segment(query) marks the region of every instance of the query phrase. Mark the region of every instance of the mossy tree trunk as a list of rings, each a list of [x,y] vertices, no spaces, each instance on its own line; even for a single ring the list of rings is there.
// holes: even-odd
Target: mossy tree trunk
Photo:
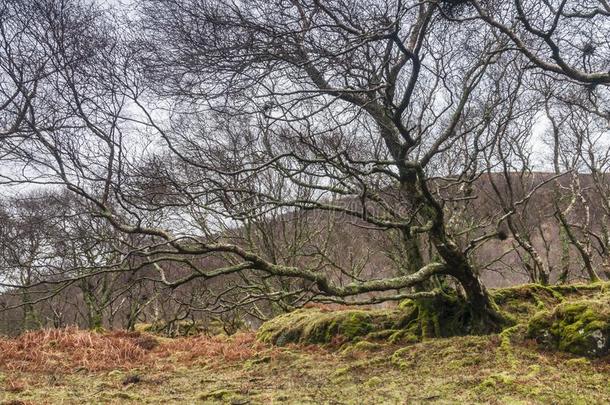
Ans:
[[[419,208],[418,212],[423,222],[429,224],[427,229],[430,239],[436,250],[447,266],[446,274],[455,278],[463,289],[469,318],[471,333],[489,333],[498,331],[508,322],[499,312],[496,305],[472,267],[466,255],[446,231],[443,208],[435,199],[428,189],[423,171],[420,167],[413,170],[403,171],[402,181],[402,187],[407,197],[412,199]]]
[[[439,253],[446,263],[448,267],[448,274],[455,278],[463,289],[466,296],[467,309],[470,314],[471,329],[473,333],[487,333],[499,331],[507,321],[499,312],[496,305],[485,287],[473,269],[464,253],[459,249],[455,243],[447,238],[439,240],[435,240],[435,245]]]

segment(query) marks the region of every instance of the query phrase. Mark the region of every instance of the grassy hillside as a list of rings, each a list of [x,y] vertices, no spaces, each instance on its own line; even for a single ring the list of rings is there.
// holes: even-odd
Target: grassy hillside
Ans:
[[[290,344],[280,347],[260,343],[253,332],[239,333],[231,337],[210,337],[204,336],[170,339],[139,333],[114,332],[98,333],[73,329],[31,332],[14,339],[0,340],[0,403],[224,403],[228,404],[287,403],[368,404],[463,403],[522,404],[538,403],[585,404],[610,402],[610,363],[608,358],[587,359],[561,352],[543,351],[536,342],[525,337],[525,322],[534,312],[584,298],[594,300],[605,294],[605,285],[592,288],[562,288],[551,290],[538,287],[521,287],[496,291],[496,297],[502,308],[520,319],[523,323],[498,335],[453,337],[409,343],[391,343],[387,340],[341,342],[337,340],[330,344]]]

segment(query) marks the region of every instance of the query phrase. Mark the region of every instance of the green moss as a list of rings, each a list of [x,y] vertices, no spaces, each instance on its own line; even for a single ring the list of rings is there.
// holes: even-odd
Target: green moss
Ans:
[[[610,290],[610,282],[595,282],[597,283],[577,284],[563,284],[550,287],[555,291],[565,296],[580,297],[590,297],[595,294],[602,293],[602,294]]]
[[[345,375],[349,373],[350,369],[349,367],[342,367],[337,369],[336,369],[332,376],[334,376],[336,377]]]
[[[345,310],[325,312],[315,308],[301,309],[279,316],[264,323],[257,333],[258,340],[282,346],[291,343],[329,343],[335,340],[339,342],[348,341],[355,341],[365,337],[374,338],[384,337],[389,334],[383,331],[398,329],[415,317],[414,309],[370,310]]]
[[[528,372],[526,375],[527,378],[534,378],[540,374],[542,369],[542,367],[538,364],[533,364],[528,367]]]
[[[376,376],[374,376],[364,383],[366,384],[365,385],[369,387],[375,387],[380,385],[384,382],[383,381],[380,377]]]
[[[338,333],[350,339],[359,336],[363,336],[372,331],[373,327],[370,316],[363,312],[352,312],[344,321],[339,323],[337,329]]]
[[[397,367],[402,370],[403,369],[407,369],[410,365],[410,361],[406,360],[404,355],[408,353],[411,349],[410,347],[406,347],[397,350],[393,353],[390,359],[391,364]]]
[[[610,298],[596,300],[584,300],[562,303],[552,310],[543,311],[535,315],[528,324],[527,336],[533,338],[540,344],[545,347],[573,353],[579,355],[592,357],[604,355],[609,352],[610,322]]]
[[[388,339],[387,339],[389,343],[402,343],[406,344],[419,342],[422,338],[416,333],[415,333],[413,329],[409,329],[405,330],[400,330],[396,331],[390,335]]]
[[[564,300],[563,294],[551,287],[538,284],[527,284],[513,287],[492,290],[492,296],[495,302],[505,313],[509,314],[516,323],[524,321],[528,319],[538,311],[554,307]]]
[[[415,306],[415,302],[414,301],[410,299],[407,299],[403,301],[398,305],[399,308],[404,309]]]
[[[479,384],[479,388],[485,389],[490,388],[496,389],[499,385],[508,386],[513,384],[515,380],[515,377],[506,373],[502,372],[502,373],[493,374],[486,378]]]
[[[380,344],[367,341],[361,341],[356,343],[353,347],[357,350],[362,351],[376,351],[380,350],[382,346]]]
[[[124,375],[124,372],[120,370],[110,370],[107,375],[110,377],[119,377]]]
[[[218,389],[220,390],[216,390],[200,395],[199,399],[204,401],[207,400],[226,400],[230,398],[234,395],[234,392],[226,389]]]
[[[181,320],[169,322],[139,323],[134,326],[136,331],[169,337],[178,337],[193,336],[201,334],[205,334],[211,336],[232,334],[246,326],[243,322],[238,322],[230,324],[226,324],[218,319],[210,319],[208,320]]]
[[[274,318],[264,323],[256,334],[260,341],[281,346],[291,343],[342,343],[360,340],[386,340],[392,343],[410,343],[417,342],[424,338],[460,336],[471,334],[488,333],[489,329],[479,320],[475,319],[475,313],[460,296],[453,292],[420,299],[416,301],[409,300],[402,302],[398,308],[370,310],[355,309],[332,311],[323,311],[316,308],[301,309]]]
[[[567,366],[576,367],[574,368],[579,368],[583,366],[590,366],[591,362],[587,358],[579,357],[581,358],[576,358],[568,360],[566,363]]]
[[[398,332],[402,332],[404,330],[400,329],[385,329],[378,331],[374,331],[366,335],[365,338],[367,340],[379,341],[388,340],[390,339],[392,335]]]
[[[251,359],[245,360],[243,364],[243,368],[246,369],[250,369],[254,367],[256,367],[262,364],[266,364],[271,362],[271,357],[269,356],[258,356]]]

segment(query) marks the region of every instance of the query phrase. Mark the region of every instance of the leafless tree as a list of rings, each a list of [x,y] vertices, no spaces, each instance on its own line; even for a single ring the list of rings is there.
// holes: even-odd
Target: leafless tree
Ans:
[[[4,44],[27,43],[38,69],[23,76],[27,61],[3,46],[3,92],[9,101],[2,107],[2,157],[11,167],[1,174],[4,184],[55,184],[65,186],[98,219],[104,219],[115,232],[126,235],[103,267],[128,272],[143,270],[146,279],[170,291],[201,281],[203,290],[219,280],[226,285],[210,297],[195,294],[175,299],[184,314],[204,308],[241,307],[262,316],[258,303],[271,302],[285,310],[312,300],[358,304],[432,296],[451,279],[468,304],[468,326],[473,333],[497,330],[504,322],[479,277],[475,254],[480,247],[499,240],[506,225],[519,246],[533,261],[532,280],[548,283],[550,270],[525,231],[525,208],[534,194],[550,180],[532,183],[533,164],[524,152],[548,98],[535,87],[542,78],[562,81],[593,99],[574,108],[594,107],[599,118],[607,114],[599,101],[608,95],[607,40],[598,34],[608,25],[606,2],[553,2],[439,1],[253,0],[243,4],[221,0],[146,0],[122,16],[83,0],[33,0],[5,3]],[[501,203],[481,217],[467,215],[481,194],[473,185],[485,176],[492,178],[499,171],[507,189],[494,188]],[[572,244],[587,254],[592,250],[578,238],[594,237],[585,225],[575,237],[563,206],[556,211]],[[99,267],[100,247],[77,246],[82,255],[72,268]],[[130,327],[162,291],[138,293],[142,305],[130,311]],[[369,246],[354,257],[347,252],[354,233],[368,239],[353,246]],[[515,169],[526,174],[519,196],[512,191]],[[375,263],[369,254],[378,243],[388,256]],[[64,274],[66,283],[82,276]]]

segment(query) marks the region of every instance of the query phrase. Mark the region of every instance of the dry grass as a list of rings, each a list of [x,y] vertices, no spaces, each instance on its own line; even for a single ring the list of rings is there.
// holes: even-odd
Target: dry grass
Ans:
[[[15,338],[0,339],[0,367],[5,370],[12,371],[39,371],[43,372],[70,371],[77,369],[82,369],[90,371],[98,371],[131,366],[143,360],[147,354],[147,350],[140,346],[139,342],[140,336],[130,335],[123,333],[99,333],[71,328],[64,329],[49,329],[25,333]]]
[[[0,370],[30,372],[72,372],[76,370],[100,371],[131,368],[152,363],[158,358],[175,357],[181,362],[194,362],[198,360],[209,362],[223,362],[242,361],[252,357],[265,347],[256,341],[254,333],[239,333],[230,338],[202,336],[160,341],[152,335],[136,332],[117,331],[109,332],[95,332],[73,328],[65,329],[49,329],[25,333],[15,338],[0,338]]]
[[[26,386],[26,383],[19,379],[8,379],[10,380],[4,382],[4,388],[7,392],[14,393],[18,393],[23,392]]]
[[[207,362],[227,362],[242,361],[253,357],[262,351],[266,349],[266,346],[257,341],[253,332],[240,332],[229,338],[222,336],[215,336],[211,337],[204,335],[174,339],[165,343],[158,348],[157,355],[162,356],[176,356],[181,363],[197,362],[201,360]]]

